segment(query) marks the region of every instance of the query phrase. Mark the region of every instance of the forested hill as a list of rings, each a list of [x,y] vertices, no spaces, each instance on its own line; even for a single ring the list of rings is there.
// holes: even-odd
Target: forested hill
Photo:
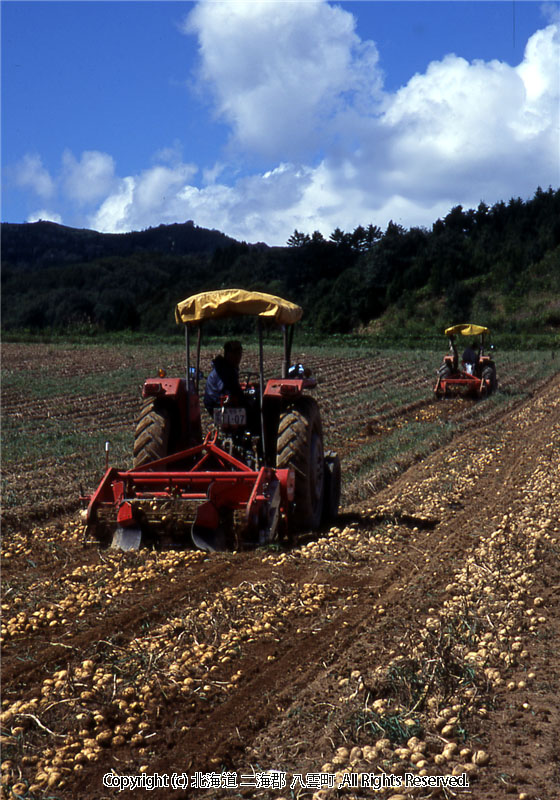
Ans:
[[[164,332],[174,330],[173,309],[176,302],[198,291],[235,286],[278,294],[305,307],[304,324],[312,331],[341,334],[355,329],[381,331],[407,330],[411,336],[469,319],[506,333],[557,334],[560,330],[560,190],[538,190],[529,201],[517,199],[467,210],[458,205],[430,228],[404,228],[391,221],[384,232],[372,223],[349,232],[337,229],[327,238],[317,232],[294,232],[284,248],[245,244],[187,222],[128,234],[107,234],[73,229],[47,222],[2,225],[2,323],[4,330],[80,330],[84,332],[130,329]]]
[[[82,263],[107,257],[120,256],[125,257],[135,253],[154,252],[181,255],[203,252],[207,253],[236,242],[235,240],[218,231],[198,227],[191,221],[182,224],[162,225],[142,231],[119,234],[107,234],[85,229],[75,229],[47,221],[39,221],[34,223],[18,224],[2,223],[2,262],[11,266],[34,269],[71,263]]]

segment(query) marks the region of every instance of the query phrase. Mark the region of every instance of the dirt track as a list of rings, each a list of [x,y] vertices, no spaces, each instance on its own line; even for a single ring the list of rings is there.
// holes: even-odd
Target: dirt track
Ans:
[[[11,535],[3,547],[3,783],[7,797],[99,800],[119,795],[103,785],[103,775],[189,775],[190,788],[123,791],[121,797],[222,798],[437,797],[556,800],[560,783],[558,752],[560,663],[560,376],[555,376],[527,401],[489,410],[453,440],[417,462],[363,503],[345,506],[337,527],[290,550],[210,556],[193,552],[112,554],[81,543],[82,527],[76,516],[48,521],[38,529]],[[469,788],[397,788],[404,776],[455,775],[469,781]],[[362,773],[394,784],[385,790],[351,787]],[[431,401],[403,415],[431,416]],[[366,435],[377,436],[385,421],[377,414]],[[197,773],[215,788],[192,788]]]

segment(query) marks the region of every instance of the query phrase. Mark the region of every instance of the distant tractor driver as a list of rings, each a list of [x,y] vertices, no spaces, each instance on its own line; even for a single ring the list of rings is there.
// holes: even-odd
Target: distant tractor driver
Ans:
[[[212,417],[214,408],[219,407],[221,403],[221,396],[230,395],[234,403],[242,403],[243,393],[239,383],[239,367],[242,356],[242,344],[238,341],[233,340],[225,343],[223,356],[219,354],[212,362],[213,367],[207,378],[204,397],[204,406]]]
[[[477,342],[473,341],[471,345],[466,347],[463,353],[462,358],[465,365],[465,369],[468,374],[474,374],[476,365],[478,361],[479,355],[477,351]]]

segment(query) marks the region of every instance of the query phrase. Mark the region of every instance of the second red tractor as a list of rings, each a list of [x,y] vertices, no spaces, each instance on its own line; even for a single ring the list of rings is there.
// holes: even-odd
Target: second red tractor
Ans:
[[[486,352],[486,341],[490,332],[488,328],[470,323],[466,323],[453,326],[444,330],[449,340],[449,353],[444,356],[443,362],[438,371],[438,376],[434,391],[437,397],[442,397],[457,391],[479,397],[487,396],[497,389],[496,367],[491,353]],[[460,359],[455,340],[457,335],[471,338],[472,342],[463,352]]]

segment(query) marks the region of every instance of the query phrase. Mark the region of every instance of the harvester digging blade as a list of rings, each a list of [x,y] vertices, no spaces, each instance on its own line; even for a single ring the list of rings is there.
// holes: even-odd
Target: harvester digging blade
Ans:
[[[208,552],[218,552],[225,551],[227,547],[225,532],[221,528],[211,529],[193,525],[191,532],[192,543],[198,548]]]
[[[140,549],[141,537],[141,529],[129,527],[125,528],[118,526],[114,532],[111,545],[111,549],[119,549],[123,551],[131,551]]]
[[[214,503],[208,501],[198,506],[196,516],[191,529],[191,538],[194,545],[198,548],[210,553],[224,551],[227,549],[227,544],[226,533],[220,519],[220,514]]]

